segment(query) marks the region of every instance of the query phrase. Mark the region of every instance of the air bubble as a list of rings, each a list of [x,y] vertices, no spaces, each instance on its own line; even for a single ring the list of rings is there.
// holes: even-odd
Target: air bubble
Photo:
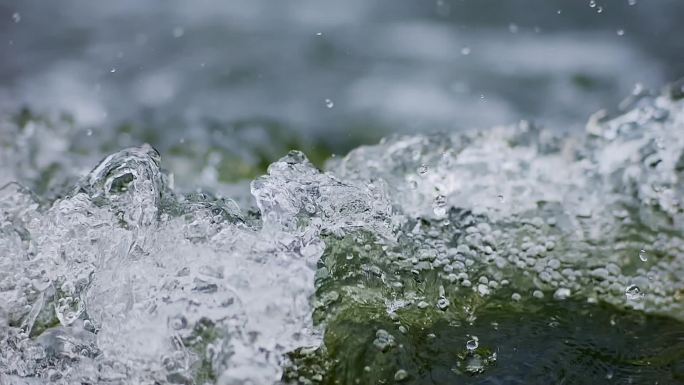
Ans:
[[[472,338],[466,342],[466,349],[471,352],[477,349],[479,345],[479,341],[478,337],[474,336],[472,336]]]
[[[641,299],[644,295],[638,286],[634,285],[629,285],[625,290],[625,294],[628,300],[635,301]]]

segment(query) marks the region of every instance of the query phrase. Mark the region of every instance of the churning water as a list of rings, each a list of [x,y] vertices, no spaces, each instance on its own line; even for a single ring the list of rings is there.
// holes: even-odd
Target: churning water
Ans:
[[[0,385],[247,384],[684,384],[684,81],[673,82],[658,92],[632,82],[658,83],[676,74],[680,52],[653,36],[627,41],[641,29],[672,33],[681,4],[667,0],[645,8],[644,1],[536,4],[548,23],[526,18],[527,10],[507,5],[497,14],[489,2],[439,1],[429,6],[349,0],[344,5],[239,1],[222,4],[207,0],[161,7],[124,1],[98,4],[73,0],[50,4],[0,3],[9,39],[0,66],[0,152]],[[609,31],[564,29],[562,22],[584,20],[585,13],[610,20]],[[640,6],[639,23],[610,18],[611,12],[628,15]],[[483,13],[506,18],[505,27],[476,18]],[[603,103],[618,106],[592,114],[584,130],[576,126]],[[503,125],[532,115],[549,128],[525,121]],[[453,128],[493,127],[478,131]]]
[[[666,333],[639,350],[613,351],[593,340],[603,333],[568,338],[566,350],[577,344],[587,351],[609,356],[596,365],[607,374],[681,380],[684,321],[684,210],[682,204],[684,161],[684,90],[678,82],[658,96],[641,90],[623,103],[624,111],[616,116],[594,115],[584,135],[561,136],[524,124],[476,133],[428,136],[399,136],[356,149],[318,171],[301,152],[292,152],[269,166],[267,173],[250,183],[251,200],[246,197],[247,185],[235,197],[175,191],[173,174],[164,170],[163,156],[147,144],[112,153],[76,182],[50,197],[32,192],[51,178],[47,160],[64,154],[56,133],[79,135],[79,128],[32,119],[2,124],[1,181],[28,180],[26,171],[40,173],[30,188],[11,182],[0,189],[0,379],[7,384],[62,383],[272,383],[283,379],[303,382],[330,379],[343,356],[334,360],[335,349],[372,349],[383,355],[397,349],[402,359],[382,360],[371,354],[343,370],[345,383],[389,370],[397,382],[424,376],[427,369],[413,365],[422,355],[415,341],[397,342],[396,334],[421,332],[430,338],[463,341],[445,367],[452,376],[486,373],[489,366],[507,367],[492,340],[516,304],[531,309],[555,308],[558,301],[585,303],[598,318],[606,305],[614,306],[613,316],[636,317],[619,307],[642,313],[640,324]],[[334,338],[350,317],[369,328],[386,318],[387,326],[372,332],[363,347]],[[467,337],[465,328],[482,323],[484,318],[491,330]],[[623,325],[616,339],[641,338],[640,332]],[[549,329],[572,318],[572,314],[546,320]],[[504,307],[499,317],[491,315],[492,302]],[[322,363],[306,364],[306,354],[314,354]],[[541,331],[529,331],[531,342]],[[332,340],[320,348],[323,336]]]

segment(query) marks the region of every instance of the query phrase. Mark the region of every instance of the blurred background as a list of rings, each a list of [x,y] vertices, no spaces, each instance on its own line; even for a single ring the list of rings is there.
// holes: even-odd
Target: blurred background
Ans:
[[[478,129],[525,120],[560,131],[581,130],[590,114],[598,109],[615,107],[637,84],[656,89],[684,74],[684,0],[348,0],[340,1],[308,0],[274,1],[260,0],[64,1],[0,0],[0,112],[21,124],[46,116],[67,122],[80,132],[69,146],[102,153],[149,141],[176,167],[198,177],[188,183],[228,182],[256,175],[290,148],[302,149],[320,166],[331,154],[343,154],[361,144],[371,144],[390,134]],[[211,175],[201,175],[209,164]]]

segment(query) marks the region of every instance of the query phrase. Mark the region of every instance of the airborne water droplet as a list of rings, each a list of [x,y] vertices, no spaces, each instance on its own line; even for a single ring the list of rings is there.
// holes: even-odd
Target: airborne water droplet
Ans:
[[[443,217],[446,213],[446,207],[447,201],[445,196],[440,194],[435,197],[433,203],[433,210],[434,214],[438,217]]]
[[[463,47],[461,50],[461,54],[465,56],[469,55],[471,52],[471,51],[470,47]]]
[[[325,99],[325,104],[328,109],[332,109],[334,106],[334,102],[330,99]]]
[[[428,170],[428,166],[423,164],[424,165],[420,165],[417,170],[418,174],[423,175],[427,174]]]
[[[16,12],[12,14],[12,19],[14,22],[15,23],[19,23],[21,20],[21,15],[17,12]]]

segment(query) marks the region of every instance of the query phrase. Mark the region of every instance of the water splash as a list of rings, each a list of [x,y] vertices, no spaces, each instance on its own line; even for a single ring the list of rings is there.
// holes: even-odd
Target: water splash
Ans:
[[[369,343],[381,351],[393,351],[400,336],[412,333],[404,314],[420,314],[421,319],[439,319],[457,314],[469,325],[477,320],[476,304],[503,293],[513,304],[550,297],[567,302],[574,298],[606,302],[684,319],[681,297],[684,286],[684,215],[681,198],[684,187],[684,105],[676,87],[661,95],[633,94],[618,115],[597,114],[590,120],[584,137],[561,137],[525,123],[478,133],[390,138],[377,145],[357,148],[344,158],[331,160],[324,171],[315,168],[301,152],[294,151],[269,166],[267,174],[251,182],[252,203],[236,195],[242,203],[202,192],[183,193],[173,188],[173,176],[162,169],[160,155],[149,144],[112,153],[78,181],[62,174],[39,195],[14,182],[0,188],[0,380],[12,383],[223,383],[274,383],[282,379],[288,352],[319,345],[328,321],[361,304],[394,315],[399,333],[376,328]],[[36,150],[53,146],[27,132],[3,125],[3,141],[14,140],[19,146],[0,156],[2,181],[16,179],[26,169],[29,181],[40,181],[39,164],[49,164],[60,151],[48,151],[36,158]],[[487,370],[497,357],[475,344],[456,371],[476,374]],[[653,249],[659,263],[638,262],[633,253],[645,245]],[[393,368],[391,375],[400,381],[413,376],[408,368]]]

